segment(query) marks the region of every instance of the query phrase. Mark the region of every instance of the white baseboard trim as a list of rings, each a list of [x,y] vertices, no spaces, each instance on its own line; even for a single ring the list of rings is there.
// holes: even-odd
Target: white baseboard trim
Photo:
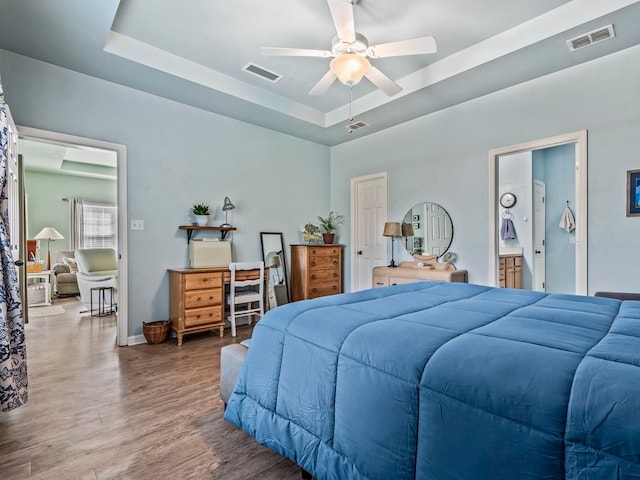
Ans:
[[[137,335],[133,336],[129,336],[128,339],[128,346],[132,346],[141,344],[145,344],[147,343],[145,338],[144,335]]]

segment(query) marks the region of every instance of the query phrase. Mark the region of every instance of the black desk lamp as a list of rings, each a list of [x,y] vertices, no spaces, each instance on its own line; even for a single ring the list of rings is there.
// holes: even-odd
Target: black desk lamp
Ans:
[[[384,226],[383,236],[392,238],[392,256],[391,263],[387,266],[392,267],[397,267],[394,260],[394,242],[396,237],[402,237],[402,230],[400,222],[386,222]]]
[[[225,197],[224,199],[224,203],[222,209],[225,213],[225,222],[220,226],[225,227],[231,227],[231,226],[228,222],[228,212],[231,210],[235,209],[235,205],[230,201],[229,197]]]

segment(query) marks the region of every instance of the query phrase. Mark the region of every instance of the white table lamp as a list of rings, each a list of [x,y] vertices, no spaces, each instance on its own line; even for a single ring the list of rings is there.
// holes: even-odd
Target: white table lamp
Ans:
[[[45,227],[33,238],[36,240],[42,240],[46,239],[48,243],[47,244],[47,265],[46,270],[50,270],[50,241],[53,240],[65,239],[55,228],[51,227]]]

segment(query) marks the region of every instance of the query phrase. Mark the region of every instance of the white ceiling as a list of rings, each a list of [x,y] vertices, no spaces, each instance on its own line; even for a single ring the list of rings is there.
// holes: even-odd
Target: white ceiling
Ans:
[[[21,138],[19,142],[19,152],[24,158],[25,170],[76,176],[106,179],[115,181],[117,177],[117,156],[116,152],[89,147],[50,142],[39,139]]]
[[[266,57],[261,55],[261,46],[329,49],[335,29],[326,0],[280,0],[274,3],[255,0],[214,1],[208,0],[23,0],[0,0],[0,47],[56,65],[326,145],[336,145],[461,102],[627,48],[640,43],[640,0],[397,0],[362,0],[354,6],[355,29],[375,44],[433,35],[439,44],[437,54],[378,59],[371,62],[404,89],[390,98],[364,79],[352,89],[354,118],[371,125],[348,135],[346,128],[349,111],[349,88],[336,81],[322,98],[307,94],[327,71],[330,59],[299,57]],[[568,39],[612,23],[617,37],[572,53],[565,44]],[[284,76],[275,85],[241,70],[249,62]]]

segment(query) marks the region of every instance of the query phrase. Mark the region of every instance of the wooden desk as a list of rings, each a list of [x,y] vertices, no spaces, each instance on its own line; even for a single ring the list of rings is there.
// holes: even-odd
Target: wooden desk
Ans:
[[[197,268],[169,269],[170,293],[170,317],[171,329],[177,334],[178,346],[182,345],[183,335],[207,331],[219,331],[219,336],[223,337],[225,322],[225,309],[226,299],[225,286],[231,282],[231,274],[228,268]],[[242,280],[258,278],[260,271],[236,271],[236,280]],[[269,307],[265,301],[265,311]]]

